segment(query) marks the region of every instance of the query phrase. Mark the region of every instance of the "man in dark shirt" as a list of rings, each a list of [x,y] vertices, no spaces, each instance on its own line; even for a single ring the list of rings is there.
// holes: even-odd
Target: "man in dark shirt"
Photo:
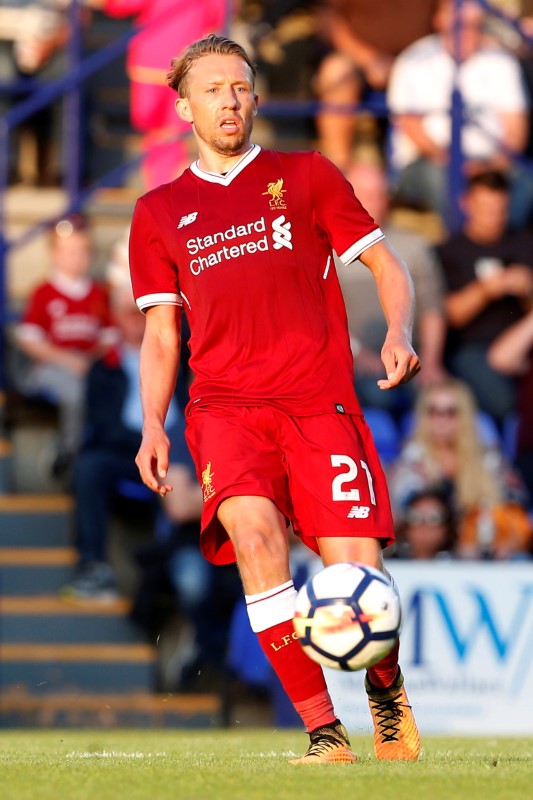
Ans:
[[[527,230],[511,230],[507,227],[510,185],[505,173],[491,171],[474,175],[469,181],[463,202],[465,222],[461,231],[453,235],[437,248],[447,288],[446,305],[449,328],[447,348],[447,360],[450,371],[471,387],[481,408],[500,422],[515,406],[515,390],[513,380],[497,372],[487,362],[487,351],[494,338],[522,317],[531,301],[533,286],[533,237]]]

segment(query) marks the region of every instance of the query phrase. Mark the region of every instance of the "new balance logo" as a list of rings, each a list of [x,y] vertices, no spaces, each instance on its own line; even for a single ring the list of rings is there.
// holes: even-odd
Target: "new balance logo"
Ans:
[[[189,214],[182,216],[178,225],[177,226],[178,229],[190,224],[194,222],[198,216],[198,212],[196,211]]]
[[[280,249],[283,247],[293,250],[291,228],[291,222],[287,221],[283,214],[272,221],[274,249]]]
[[[353,518],[361,519],[368,518],[370,509],[368,506],[352,506],[350,510],[347,515],[347,519],[355,519]]]

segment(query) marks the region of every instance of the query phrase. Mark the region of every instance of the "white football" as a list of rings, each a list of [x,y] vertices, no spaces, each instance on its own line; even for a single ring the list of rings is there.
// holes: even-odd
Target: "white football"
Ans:
[[[350,562],[335,564],[322,569],[307,580],[298,593],[295,616],[293,622],[296,635],[308,656],[319,664],[341,670],[352,671],[368,668],[382,659],[391,650],[399,636],[401,627],[401,607],[398,593],[388,578],[380,570],[358,563]]]

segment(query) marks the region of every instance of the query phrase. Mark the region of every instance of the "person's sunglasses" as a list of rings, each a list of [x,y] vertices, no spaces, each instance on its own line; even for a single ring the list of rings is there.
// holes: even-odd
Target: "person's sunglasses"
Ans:
[[[409,509],[405,514],[405,522],[410,525],[422,524],[431,525],[439,525],[444,524],[447,520],[447,511],[438,509],[426,510]]]
[[[458,413],[458,408],[455,406],[446,406],[430,405],[427,410],[428,415],[432,416],[436,416],[455,417]]]

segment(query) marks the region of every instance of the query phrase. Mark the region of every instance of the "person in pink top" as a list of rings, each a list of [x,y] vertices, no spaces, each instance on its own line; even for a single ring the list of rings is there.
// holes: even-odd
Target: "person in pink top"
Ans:
[[[258,100],[254,90],[255,70],[244,48],[224,37],[212,35],[189,46],[172,64],[168,84],[178,92],[177,111],[192,126],[200,156],[180,177],[149,192],[137,201],[130,235],[130,265],[136,305],[147,314],[140,366],[144,422],[142,443],[136,460],[145,484],[164,497],[171,488],[167,477],[169,444],[164,424],[177,373],[183,308],[190,324],[190,368],[194,375],[186,417],[186,435],[203,493],[201,547],[208,560],[219,565],[237,560],[251,626],[311,738],[307,753],[293,764],[355,762],[346,731],[337,719],[321,668],[308,658],[295,639],[293,626],[296,592],[289,569],[288,520],[306,545],[319,554],[325,564],[358,560],[383,570],[382,547],[395,539],[385,477],[356,396],[346,313],[332,252],[353,269],[371,269],[389,325],[382,352],[385,377],[378,382],[385,391],[410,380],[421,368],[411,344],[412,286],[406,266],[385,246],[383,232],[361,205],[340,170],[318,152],[285,153],[261,148],[250,140]],[[416,760],[419,753],[419,737],[404,687],[396,647],[368,671],[366,686],[374,722],[376,756],[388,760]]]
[[[134,16],[136,25],[142,28],[130,42],[127,57],[127,71],[131,83],[130,114],[133,127],[143,134],[143,148],[146,154],[143,164],[143,175],[146,188],[150,189],[178,175],[188,163],[188,153],[186,144],[183,140],[176,141],[176,137],[188,133],[188,127],[175,113],[171,94],[165,80],[168,64],[175,53],[193,39],[224,28],[227,4],[222,0],[128,0],[88,0],[87,4],[113,17]]]

